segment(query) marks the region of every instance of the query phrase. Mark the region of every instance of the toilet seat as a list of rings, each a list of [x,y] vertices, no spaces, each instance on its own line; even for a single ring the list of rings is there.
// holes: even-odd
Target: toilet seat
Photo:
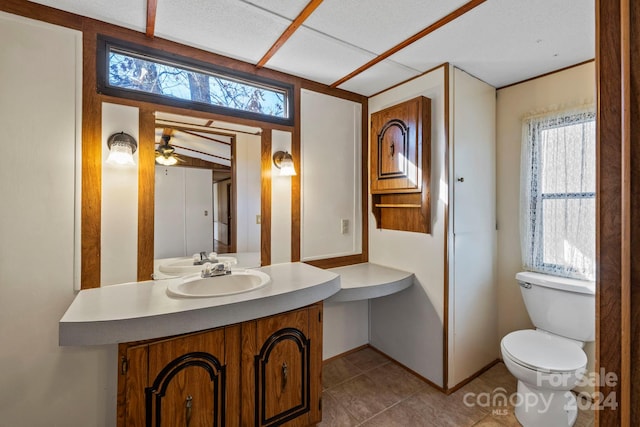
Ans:
[[[587,363],[586,355],[579,345],[561,337],[533,330],[519,330],[511,333],[504,337],[501,343],[502,349],[511,358],[513,362],[530,369],[541,372],[554,373],[572,372],[585,367]]]

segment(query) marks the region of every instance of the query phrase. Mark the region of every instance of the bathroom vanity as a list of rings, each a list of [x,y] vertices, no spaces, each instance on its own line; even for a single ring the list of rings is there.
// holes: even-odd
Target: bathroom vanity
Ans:
[[[205,298],[176,297],[170,291],[176,284],[190,280],[183,277],[155,281],[127,283],[80,291],[59,323],[60,344],[72,346],[118,344],[118,426],[239,425],[271,426],[285,424],[293,426],[313,425],[321,420],[323,313],[323,301],[348,301],[382,297],[405,289],[413,284],[414,274],[368,263],[324,270],[302,263],[283,263],[255,270],[271,278],[268,284],[248,292]]]

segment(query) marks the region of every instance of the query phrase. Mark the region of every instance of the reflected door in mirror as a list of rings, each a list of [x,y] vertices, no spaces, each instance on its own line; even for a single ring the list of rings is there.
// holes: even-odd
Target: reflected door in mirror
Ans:
[[[212,174],[210,169],[156,166],[155,183],[155,203],[154,252],[155,258],[181,257],[204,251],[209,252],[213,251],[213,221]]]

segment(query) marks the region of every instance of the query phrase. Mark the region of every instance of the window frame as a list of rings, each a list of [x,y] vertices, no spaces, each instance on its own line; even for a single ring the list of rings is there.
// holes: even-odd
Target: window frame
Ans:
[[[294,111],[295,99],[294,86],[295,85],[222,67],[195,59],[127,42],[114,38],[98,34],[97,41],[97,59],[96,64],[97,92],[106,95],[175,107],[185,108],[246,119],[278,124],[288,126],[294,126]],[[129,53],[134,56],[141,56],[148,60],[196,71],[205,74],[211,74],[250,85],[270,90],[283,91],[285,95],[284,105],[285,117],[280,117],[239,109],[179,98],[115,86],[109,84],[109,55],[112,48]]]
[[[544,228],[545,224],[544,219],[544,200],[565,200],[563,201],[593,199],[595,203],[596,193],[594,188],[594,192],[568,192],[564,193],[552,192],[542,192],[542,184],[543,174],[538,172],[537,179],[537,185],[533,186],[537,191],[532,191],[528,203],[532,206],[536,206],[539,199],[539,209],[534,209],[530,221],[538,225],[540,229],[536,231],[534,227],[531,227],[532,237],[530,250],[532,255],[532,259],[539,259],[540,263],[532,266],[541,271],[545,271],[549,274],[557,274],[556,271],[565,271],[574,274],[582,273],[572,265],[544,262]],[[587,112],[588,118],[577,118],[582,114],[568,111],[555,119],[555,122],[547,126],[537,128],[537,132],[541,133],[546,130],[554,129],[581,124],[584,125],[588,123],[596,122],[595,112]],[[531,161],[533,167],[533,162],[537,162],[537,167],[541,170],[542,160],[542,147],[539,143],[533,151]],[[537,135],[536,140],[541,141],[541,135]],[[597,230],[593,229],[594,235]]]

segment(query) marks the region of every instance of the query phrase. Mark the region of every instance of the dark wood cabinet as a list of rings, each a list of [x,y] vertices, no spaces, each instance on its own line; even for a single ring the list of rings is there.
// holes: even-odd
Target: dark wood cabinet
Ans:
[[[118,427],[147,427],[254,426],[304,426],[316,424],[321,421],[322,302],[297,310],[235,325],[170,338],[123,344],[119,346]]]
[[[370,151],[370,189],[372,196],[372,210],[379,228],[430,233],[430,143],[431,121],[430,99],[421,96],[371,114]]]
[[[119,426],[171,427],[178,426],[226,426],[239,425],[231,411],[239,407],[239,346],[240,326],[236,326],[143,343],[121,345],[121,378],[124,400],[119,408]]]
[[[422,173],[428,166],[430,118],[430,103],[427,97],[419,97],[371,114],[371,165],[370,169],[371,177],[371,194],[415,193],[422,191],[423,179]]]
[[[306,308],[243,324],[243,374],[245,378],[254,380],[244,382],[243,395],[243,426],[306,426],[318,423],[321,419],[320,400],[321,396],[322,330],[322,304],[317,304]],[[253,423],[247,422],[252,419]]]

